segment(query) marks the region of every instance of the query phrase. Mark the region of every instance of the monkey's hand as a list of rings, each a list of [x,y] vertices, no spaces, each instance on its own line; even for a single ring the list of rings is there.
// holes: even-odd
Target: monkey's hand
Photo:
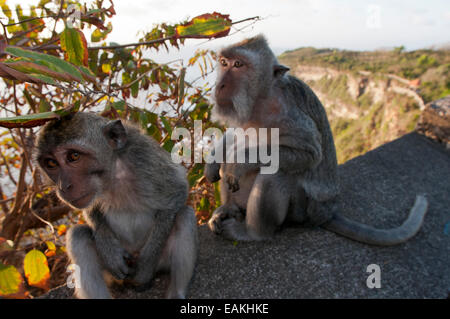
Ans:
[[[225,179],[228,185],[228,189],[234,192],[238,191],[240,188],[239,183],[239,179],[235,176],[230,174],[226,174],[226,175]]]
[[[104,267],[116,278],[121,280],[133,275],[134,271],[133,264],[134,257],[121,246],[119,241],[113,233],[107,227],[101,227],[95,231],[95,243],[99,257],[102,259]]]
[[[220,172],[219,174],[220,168],[220,163],[207,163],[205,166],[204,171],[204,175],[208,181],[212,183],[217,181],[220,180]]]
[[[231,164],[226,164],[223,172],[224,178],[228,186],[228,189],[234,192],[238,191],[240,189],[239,182],[240,178],[243,174],[242,165],[244,164],[237,164],[233,163],[233,164],[229,163]]]

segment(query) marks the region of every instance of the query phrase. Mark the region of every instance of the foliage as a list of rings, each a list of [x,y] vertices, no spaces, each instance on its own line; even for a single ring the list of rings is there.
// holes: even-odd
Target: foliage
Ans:
[[[166,150],[170,152],[176,142],[171,139],[172,130],[179,125],[193,132],[195,120],[203,120],[203,130],[212,125],[210,121],[209,85],[200,86],[185,77],[191,68],[200,68],[203,77],[213,71],[214,53],[207,50],[199,51],[186,63],[181,59],[161,64],[147,57],[146,50],[178,48],[189,38],[213,38],[227,36],[233,23],[227,15],[208,13],[175,25],[162,24],[145,33],[138,42],[124,45],[104,42],[113,27],[111,19],[116,13],[112,1],[97,0],[88,7],[77,0],[62,0],[57,7],[50,0],[44,0],[24,11],[19,4],[14,11],[2,0],[0,8],[8,23],[1,22],[4,31],[0,38],[0,75],[2,79],[0,109],[0,126],[7,128],[0,131],[0,177],[4,182],[0,187],[1,226],[0,237],[0,295],[10,297],[28,297],[29,293],[40,294],[64,280],[65,262],[64,234],[71,224],[84,222],[80,212],[72,210],[57,199],[52,189],[44,186],[32,159],[32,147],[39,125],[72,112],[94,110],[109,118],[120,118],[136,122]],[[216,204],[217,190],[203,178],[203,165],[184,163],[188,170],[188,178],[191,188],[189,201],[196,209],[200,220],[207,217]],[[27,285],[25,290],[22,276],[17,270],[23,260]],[[97,42],[98,46],[89,46],[85,36],[90,33],[90,42]],[[16,190],[1,189],[8,184]],[[39,232],[45,226],[47,231]],[[6,247],[4,242],[12,244]],[[60,282],[54,282],[57,276]],[[63,31],[57,32],[59,26]]]
[[[448,95],[450,83],[450,72],[448,72],[448,66],[450,63],[450,50],[432,50],[424,49],[412,51],[405,51],[404,46],[400,46],[391,51],[384,51],[362,52],[332,49],[317,49],[309,47],[288,51],[282,54],[280,58],[283,62],[289,65],[297,65],[295,64],[318,66],[330,68],[340,71],[356,73],[360,71],[369,71],[373,73],[388,74],[393,74],[410,80],[421,79],[420,92],[423,96],[425,102],[429,102],[439,97]],[[428,83],[426,79],[430,73],[437,73],[441,77],[433,84]]]
[[[428,50],[406,51],[404,46],[400,46],[391,51],[360,52],[332,49],[317,49],[310,47],[302,48],[286,52],[280,56],[280,60],[295,70],[299,65],[303,67],[308,66],[312,67],[310,72],[314,72],[315,67],[327,68],[327,72],[317,79],[307,81],[314,91],[324,97],[322,101],[326,107],[337,150],[338,162],[342,163],[354,157],[362,154],[386,142],[413,130],[418,120],[420,111],[416,101],[410,96],[399,93],[395,93],[390,89],[394,85],[415,93],[426,103],[450,94],[450,50]],[[302,79],[302,73],[297,74]],[[353,85],[350,89],[350,81]]]

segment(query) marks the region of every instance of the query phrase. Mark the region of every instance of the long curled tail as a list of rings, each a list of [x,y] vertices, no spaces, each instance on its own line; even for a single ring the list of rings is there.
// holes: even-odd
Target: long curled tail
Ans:
[[[399,244],[404,242],[413,237],[419,230],[421,226],[428,207],[428,202],[424,195],[417,195],[415,202],[406,221],[400,227],[389,229],[378,229],[349,219],[339,214],[338,214],[329,222],[320,226],[326,229],[351,239],[365,243],[374,245],[387,246]]]

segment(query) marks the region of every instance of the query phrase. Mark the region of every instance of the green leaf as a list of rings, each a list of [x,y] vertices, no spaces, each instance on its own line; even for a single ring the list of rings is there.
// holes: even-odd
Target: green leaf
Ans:
[[[0,118],[0,126],[8,128],[29,128],[39,126],[44,124],[48,121],[60,118],[74,112],[73,108],[69,109],[62,109],[54,111],[20,116],[4,118]]]
[[[187,178],[190,187],[194,187],[197,183],[197,182],[203,175],[203,165],[199,163],[198,163],[194,165],[190,171]]]
[[[186,68],[183,68],[180,73],[179,79],[178,92],[178,105],[182,105],[184,101],[184,85],[185,85],[184,81],[186,70]]]
[[[57,85],[56,81],[52,80],[54,79],[50,77],[45,75],[39,74],[29,74],[30,77],[35,78],[48,84],[55,85]]]
[[[141,126],[141,127],[146,129],[148,125],[149,118],[145,112],[139,112],[138,121],[140,122]]]
[[[30,106],[33,111],[35,108],[36,103],[35,102],[26,88],[23,91],[24,96],[27,102]]]
[[[221,205],[220,189],[220,185],[217,181],[216,183],[213,183],[214,187],[214,194],[216,207],[222,206]]]
[[[19,293],[21,290],[21,286],[23,282],[23,278],[15,267],[11,265],[8,266],[0,263],[0,296],[5,296]]]
[[[62,74],[66,73],[78,82],[82,82],[82,76],[79,70],[73,65],[52,55],[45,54],[23,49],[18,47],[8,46],[5,50],[5,52],[11,55],[18,57],[27,58],[34,63],[42,65],[47,67],[52,70]]]
[[[47,101],[42,99],[39,104],[39,112],[42,113],[46,112],[51,111],[52,108],[51,104]]]
[[[111,22],[108,22],[106,29],[107,30],[102,31],[98,28],[95,29],[93,33],[92,31],[91,38],[91,42],[99,42],[105,39],[106,39],[107,35],[112,31],[112,26]]]
[[[198,206],[198,210],[209,210],[210,206],[210,202],[209,201],[206,197],[202,197],[200,201]]]
[[[112,103],[112,106],[117,110],[121,111],[125,111],[126,102],[122,100]]]
[[[162,116],[160,117],[164,127],[170,137],[171,133],[172,135],[172,127],[171,127],[169,122],[166,117]]]
[[[131,89],[131,93],[133,98],[137,98],[139,91],[139,81],[137,81],[133,83],[130,88]]]
[[[83,66],[78,66],[78,68],[80,71],[84,79],[91,82],[95,82],[96,80],[96,76],[90,69],[90,68]]]
[[[19,59],[9,60],[4,63],[7,66],[21,72],[28,74],[32,73],[33,74],[42,75],[46,76],[50,78],[55,78],[59,80],[64,81],[71,82],[69,81],[77,80],[70,76],[66,73],[61,73],[53,70],[43,65],[34,63],[30,59],[24,58],[17,58]]]
[[[198,16],[194,18],[189,22],[182,25],[178,25],[176,28],[176,37],[181,38],[181,37],[192,38],[216,38],[226,36],[230,31],[232,21],[230,20],[228,15],[222,15],[216,12],[212,14],[205,14]]]
[[[6,3],[6,0],[0,0],[0,6],[4,15],[9,19],[13,18],[12,17],[11,9],[9,7]]]
[[[80,66],[88,66],[88,49],[86,40],[83,32],[79,30],[74,28],[70,28],[66,26],[60,37],[61,48],[65,54],[65,60],[75,65]]]
[[[173,147],[175,144],[175,142],[173,140],[169,139],[167,139],[162,146],[162,148],[163,148],[170,153],[172,151]]]
[[[50,277],[50,270],[49,270],[46,256],[39,250],[33,249],[26,254],[24,261],[24,272],[27,279],[29,285],[39,287],[44,289],[48,288],[48,281]]]

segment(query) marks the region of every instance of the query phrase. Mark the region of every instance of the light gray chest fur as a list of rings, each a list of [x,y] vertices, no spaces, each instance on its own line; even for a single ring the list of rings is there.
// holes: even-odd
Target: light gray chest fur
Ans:
[[[115,234],[117,234],[126,246],[125,248],[130,251],[138,251],[144,244],[150,232],[153,231],[154,219],[154,212],[150,211],[131,212],[117,211],[113,210],[108,212],[106,218],[109,225]]]

